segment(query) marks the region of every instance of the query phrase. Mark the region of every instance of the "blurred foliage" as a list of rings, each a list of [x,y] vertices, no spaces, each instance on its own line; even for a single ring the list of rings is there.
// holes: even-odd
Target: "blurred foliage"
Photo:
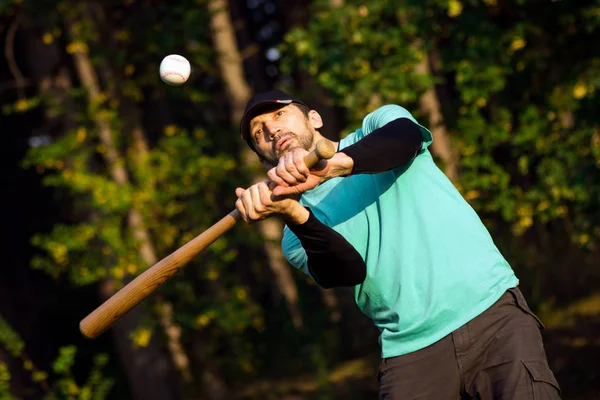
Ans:
[[[357,1],[314,0],[310,5],[306,23],[289,30],[280,46],[282,79],[305,71],[314,81],[302,88],[306,95],[326,91],[330,102],[344,111],[346,128],[339,135],[353,131],[365,114],[386,103],[400,103],[427,127],[427,117],[419,109],[418,99],[430,86],[436,88],[453,148],[460,156],[459,190],[480,214],[513,265],[521,269],[521,278],[535,287],[544,274],[566,278],[572,272],[562,264],[572,253],[561,255],[566,239],[579,255],[570,259],[573,264],[599,252],[600,224],[600,134],[596,114],[599,107],[600,66],[599,39],[600,3],[596,1],[487,0]],[[86,2],[64,0],[8,0],[0,2],[0,20],[9,22],[20,16],[36,44],[55,52],[54,71],[65,71],[69,81],[44,89],[27,90],[0,107],[3,116],[44,114],[48,138],[41,138],[23,160],[23,167],[37,170],[65,208],[59,224],[31,238],[38,250],[31,267],[81,287],[107,281],[119,285],[147,268],[127,223],[131,209],[141,213],[157,257],[164,257],[199,234],[232,209],[234,188],[249,181],[248,171],[240,170],[238,122],[229,120],[228,105],[215,63],[206,0],[164,3],[145,0]],[[162,299],[149,299],[152,311],[158,309],[162,300],[173,303],[175,323],[182,328],[181,340],[197,372],[209,364],[221,372],[226,382],[241,384],[259,376],[296,373],[299,365],[317,371],[317,385],[323,398],[334,398],[327,376],[341,339],[330,339],[322,305],[310,297],[302,299],[310,334],[292,332],[283,306],[269,298],[272,283],[260,255],[260,244],[253,227],[241,226],[220,239],[161,289]],[[77,348],[65,344],[48,373],[37,369],[29,359],[24,367],[36,381],[48,384],[47,398],[100,399],[107,395],[113,381],[101,372],[109,361],[103,354],[95,357],[86,382],[76,382],[71,371],[76,362]],[[163,56],[173,53],[184,54],[194,67],[188,84],[171,88],[158,81],[158,66]],[[73,65],[76,51],[89,55],[102,92],[91,104]],[[99,137],[97,118],[108,122],[118,157],[116,163],[129,173],[127,185],[115,181],[106,145]],[[0,318],[0,343],[14,357],[23,360],[26,343]],[[148,318],[130,336],[133,346],[146,347],[153,336],[163,337],[157,318]],[[0,362],[0,399],[10,398],[11,375],[7,364]],[[546,289],[534,299],[547,308],[554,300],[552,290]],[[431,75],[419,74],[415,69],[426,56],[430,63]],[[299,279],[299,287],[316,294],[314,287]],[[272,362],[273,356],[295,362]]]
[[[512,236],[521,237],[537,226],[547,230],[552,224],[560,224],[576,246],[597,251],[600,234],[600,135],[596,114],[600,106],[600,98],[596,91],[600,83],[600,51],[583,43],[593,43],[599,39],[600,6],[599,2],[531,1],[408,1],[404,2],[346,1],[339,7],[331,8],[331,1],[314,1],[312,17],[306,27],[298,27],[288,33],[282,46],[288,72],[298,68],[308,71],[331,95],[331,102],[348,110],[349,125],[344,134],[353,130],[366,113],[385,103],[397,103],[407,108],[426,126],[427,118],[419,112],[417,98],[434,83],[442,104],[445,123],[451,134],[453,149],[460,153],[460,181],[456,183],[464,196],[480,212],[491,229],[503,222],[510,225]],[[418,74],[415,68],[424,55],[428,55],[433,72],[429,75]]]
[[[436,82],[452,100],[444,103],[445,123],[451,131],[454,146],[461,156],[460,189],[477,210],[511,223],[514,235],[522,235],[536,223],[543,225],[558,220],[568,225],[572,239],[578,246],[593,247],[600,237],[600,187],[597,176],[600,165],[600,139],[595,112],[600,105],[596,89],[600,83],[600,55],[597,49],[579,45],[598,37],[599,3],[544,2],[543,13],[536,1],[497,2],[493,0],[464,2],[431,0],[407,2],[345,1],[342,7],[332,8],[330,1],[315,1],[313,15],[306,27],[298,27],[287,34],[283,48],[288,72],[297,65],[311,74],[330,92],[334,103],[348,109],[350,132],[366,113],[386,103],[401,104],[419,116],[417,100],[426,88]],[[418,74],[415,68],[425,53],[432,59],[434,73],[429,75]],[[421,122],[427,125],[425,116],[420,115]]]
[[[44,184],[55,189],[69,210],[50,232],[41,232],[32,238],[32,243],[41,250],[32,260],[31,265],[57,279],[67,279],[75,285],[82,286],[108,280],[119,286],[148,268],[140,254],[140,245],[128,227],[129,210],[135,209],[142,215],[154,249],[159,258],[166,256],[205,230],[233,208],[235,185],[245,180],[243,171],[238,171],[236,143],[240,138],[230,128],[223,95],[217,92],[219,71],[213,66],[214,51],[210,45],[209,16],[203,1],[184,1],[176,5],[139,1],[112,2],[108,4],[72,1],[16,1],[0,10],[5,18],[17,14],[27,17],[27,23],[36,27],[37,40],[55,48],[60,60],[55,67],[69,70],[70,84],[60,92],[49,90],[1,107],[5,115],[47,110],[61,125],[49,141],[30,148],[22,167],[36,169],[43,177]],[[206,361],[231,373],[251,373],[256,363],[252,343],[239,336],[248,331],[259,333],[265,329],[263,310],[252,295],[254,291],[235,273],[230,272],[241,252],[252,251],[253,241],[233,245],[241,239],[234,234],[220,239],[161,290],[162,299],[176,303],[175,323],[183,329],[182,342],[190,353],[195,347],[194,360],[201,367]],[[158,78],[158,64],[169,53],[183,53],[195,68],[189,83],[179,88],[168,87]],[[101,92],[93,104],[87,100],[85,88],[72,66],[74,53],[79,50],[91,59]],[[64,347],[52,368],[63,377],[54,382],[63,393],[90,399],[83,388],[76,388],[68,379],[76,348]],[[163,334],[157,318],[146,318],[130,336],[133,346],[146,347],[155,333]],[[108,157],[109,150],[98,134],[98,118],[108,123],[118,157],[115,165]],[[129,177],[127,184],[116,181],[112,170],[116,165],[124,167]],[[148,299],[152,309],[158,310],[161,300]],[[104,358],[97,358],[98,369],[108,361]],[[247,261],[242,267],[250,268],[254,265]],[[100,384],[92,367],[90,374]]]
[[[25,344],[18,334],[8,324],[0,314],[0,343],[12,356],[21,361],[23,370],[28,372],[32,384],[39,386],[29,390],[42,393],[39,398],[46,400],[57,400],[61,399],[76,400],[101,400],[107,398],[114,381],[104,376],[103,370],[108,362],[108,356],[104,354],[97,354],[94,358],[88,377],[84,382],[77,382],[73,374],[72,369],[76,361],[77,349],[72,345],[61,347],[57,356],[53,363],[51,372],[41,370],[35,365],[24,351]],[[19,399],[11,394],[10,385],[11,375],[6,363],[0,361],[0,399],[7,400]]]

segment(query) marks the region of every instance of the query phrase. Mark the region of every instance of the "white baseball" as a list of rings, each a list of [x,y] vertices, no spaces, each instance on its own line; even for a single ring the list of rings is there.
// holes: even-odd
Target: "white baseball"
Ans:
[[[176,54],[172,54],[165,57],[160,64],[160,78],[166,83],[173,86],[178,86],[186,82],[190,75],[191,69],[190,62],[184,57]]]

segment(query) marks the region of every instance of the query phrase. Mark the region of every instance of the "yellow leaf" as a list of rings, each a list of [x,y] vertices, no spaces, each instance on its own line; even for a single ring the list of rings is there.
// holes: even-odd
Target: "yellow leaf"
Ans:
[[[539,203],[537,207],[537,211],[540,212],[547,210],[550,206],[550,202],[547,200],[543,200],[543,201]]]
[[[56,243],[50,248],[52,256],[55,261],[56,262],[61,265],[66,265],[68,258],[67,259],[68,250],[66,246],[62,244]]]
[[[201,327],[203,327],[207,326],[210,322],[210,318],[206,314],[202,314],[196,318],[196,324]]]
[[[513,40],[510,46],[510,50],[513,52],[521,49],[525,47],[526,45],[526,41],[522,38],[518,37]]]
[[[199,140],[200,140],[204,139],[205,135],[205,131],[202,129],[196,129],[194,133],[195,138]]]
[[[216,270],[212,269],[208,271],[206,275],[207,279],[214,281],[215,280],[219,277],[219,273]]]
[[[476,147],[474,146],[467,146],[462,149],[462,154],[465,156],[469,156],[475,153],[476,151]]]
[[[177,131],[177,126],[175,125],[168,125],[164,127],[164,131],[165,135],[169,136],[173,136]]]
[[[533,220],[531,217],[527,216],[528,217],[524,217],[519,220],[518,224],[520,228],[527,228],[533,225]]]
[[[463,6],[461,2],[457,0],[450,0],[448,6],[448,10],[447,14],[451,17],[455,17],[459,16],[462,12]]]
[[[25,360],[23,364],[23,368],[28,371],[31,371],[33,368],[33,363],[29,360]]]
[[[112,272],[113,272],[113,276],[118,279],[121,279],[125,276],[125,272],[123,268],[114,268]]]
[[[134,343],[137,347],[147,347],[149,343],[152,336],[152,333],[150,329],[146,328],[142,328],[132,333],[131,338]]]
[[[27,110],[29,106],[29,104],[27,100],[22,98],[15,103],[14,107],[16,111],[18,111],[22,112]]]
[[[96,147],[96,151],[101,154],[105,154],[107,151],[107,149],[105,145],[103,144],[98,144]]]
[[[242,288],[236,290],[236,296],[238,299],[243,301],[244,300],[247,298],[247,292]]]
[[[43,34],[42,40],[44,44],[48,45],[52,43],[54,39],[52,34],[47,32]]]
[[[261,332],[264,331],[265,327],[264,321],[262,317],[258,316],[252,319],[252,325],[257,331]]]
[[[576,99],[580,99],[586,96],[587,92],[587,88],[585,84],[581,82],[580,82],[575,85],[575,86],[573,90],[573,95]]]
[[[85,127],[79,127],[77,131],[76,138],[77,142],[80,143],[81,143],[85,140],[87,132]]]
[[[79,391],[79,389],[77,385],[73,381],[69,380],[67,384],[67,389],[69,393],[69,394],[74,395],[78,393]]]
[[[89,50],[87,44],[81,41],[76,41],[68,44],[66,48],[67,53],[72,54],[77,52],[88,53]]]
[[[137,271],[137,266],[135,264],[131,263],[127,265],[127,272],[132,275],[134,275]]]
[[[529,217],[533,215],[533,211],[531,207],[528,205],[524,205],[526,206],[521,206],[517,208],[517,215],[521,217]]]
[[[465,193],[464,197],[467,201],[475,199],[480,197],[480,192],[477,190],[471,190],[466,193]]]
[[[131,76],[135,71],[135,66],[131,64],[129,64],[125,67],[124,72],[124,74],[127,76]]]

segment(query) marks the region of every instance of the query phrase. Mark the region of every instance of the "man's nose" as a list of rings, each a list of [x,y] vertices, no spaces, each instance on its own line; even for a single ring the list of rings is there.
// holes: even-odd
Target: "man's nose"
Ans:
[[[275,123],[266,123],[265,126],[266,129],[270,138],[272,139],[275,136],[281,132],[281,129],[279,125]]]

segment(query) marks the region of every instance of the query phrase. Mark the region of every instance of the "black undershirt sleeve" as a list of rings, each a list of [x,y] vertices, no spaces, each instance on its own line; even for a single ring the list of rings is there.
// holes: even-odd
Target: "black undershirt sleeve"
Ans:
[[[357,142],[339,151],[352,158],[354,162],[354,166],[351,174],[372,173],[384,172],[408,163],[414,159],[420,150],[422,145],[423,140],[419,126],[408,118],[399,118],[375,130]]]
[[[353,286],[362,283],[366,277],[366,264],[354,247],[341,235],[318,220],[308,208],[310,214],[309,218],[305,223],[296,225],[288,224],[289,229],[298,237],[307,254],[309,271],[314,280],[323,288]],[[384,172],[408,163],[414,159],[420,150],[423,142],[419,125],[406,118],[401,118],[390,122],[384,126],[375,130],[354,144],[340,151],[352,158],[354,162],[352,174]]]
[[[366,276],[366,264],[355,248],[341,235],[317,219],[309,208],[309,218],[305,223],[296,225],[288,224],[289,229],[298,237],[307,254],[309,271],[314,280],[323,288],[354,286],[363,282]]]

